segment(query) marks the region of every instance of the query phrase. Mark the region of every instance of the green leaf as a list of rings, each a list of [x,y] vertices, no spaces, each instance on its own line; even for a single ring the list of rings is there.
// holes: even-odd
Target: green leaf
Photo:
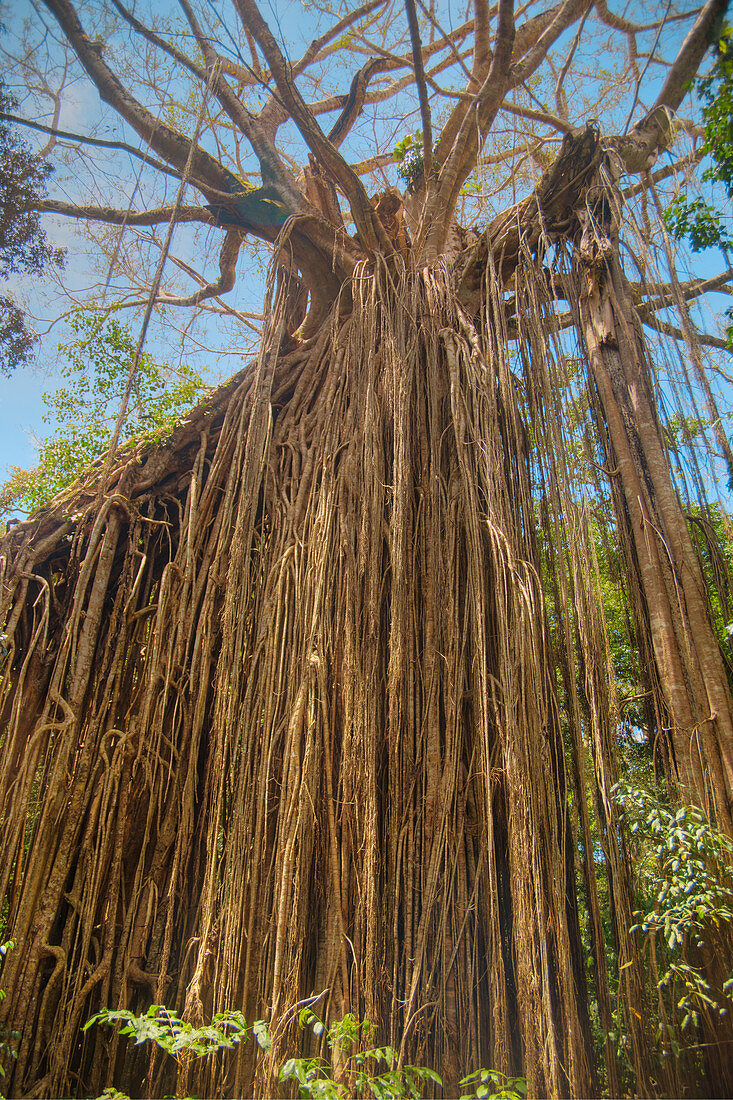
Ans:
[[[272,1046],[272,1040],[268,1023],[264,1020],[256,1020],[253,1024],[252,1028],[254,1037],[258,1044],[265,1052],[269,1052]]]

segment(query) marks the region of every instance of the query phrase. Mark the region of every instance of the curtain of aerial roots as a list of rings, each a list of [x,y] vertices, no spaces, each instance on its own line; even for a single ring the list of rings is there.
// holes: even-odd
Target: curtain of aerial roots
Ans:
[[[589,997],[609,1031],[612,1011],[588,807],[594,802],[611,885],[631,1060],[642,1092],[649,1092],[641,969],[627,935],[633,903],[608,794],[614,779],[614,703],[587,515],[574,505],[557,405],[559,391],[539,321],[545,282],[528,261],[516,281],[537,322],[506,333],[501,293],[487,273],[485,316],[469,320],[457,307],[453,276],[442,268],[399,278],[379,264],[354,276],[352,312],[298,351],[277,352],[288,301],[282,290],[259,363],[231,399],[224,422],[163,494],[142,485],[140,467],[131,461],[104,504],[19,542],[2,580],[11,652],[5,666],[1,868],[7,932],[19,943],[3,970],[4,1018],[23,1035],[10,1086],[11,1095],[96,1095],[106,1085],[163,1095],[173,1087],[167,1069],[101,1029],[79,1030],[95,1009],[165,1003],[197,1021],[228,1007],[272,1019],[276,1037],[271,1060],[251,1047],[200,1063],[180,1085],[201,1095],[272,1095],[273,1065],[314,1038],[298,1030],[294,1003],[325,990],[317,1010],[333,1020],[350,1011],[379,1025],[378,1039],[440,1070],[449,1082],[480,1065],[526,1074],[536,1095],[589,1095],[597,1088],[589,1023]],[[577,876],[593,950],[590,990],[581,946]],[[518,408],[521,366],[533,430],[530,438]],[[553,632],[551,637],[540,576],[552,574]],[[612,1094],[618,1094],[613,1048],[607,1044],[605,1075]],[[518,334],[517,357],[506,360],[507,338]]]

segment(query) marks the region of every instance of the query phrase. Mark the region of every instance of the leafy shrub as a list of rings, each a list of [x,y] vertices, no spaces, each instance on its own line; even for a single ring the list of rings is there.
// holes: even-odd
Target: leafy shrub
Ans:
[[[442,1079],[435,1071],[426,1067],[399,1065],[397,1052],[391,1046],[357,1049],[362,1042],[371,1042],[376,1027],[369,1021],[359,1021],[352,1013],[329,1026],[306,1006],[298,1016],[300,1028],[310,1028],[317,1040],[324,1036],[329,1057],[289,1058],[279,1067],[278,1078],[286,1087],[294,1082],[300,1097],[310,1100],[338,1100],[353,1095],[384,1100],[402,1098],[419,1099],[431,1084],[442,1087]],[[258,1020],[249,1028],[241,1012],[229,1011],[216,1014],[209,1024],[195,1027],[164,1006],[152,1004],[145,1014],[137,1015],[127,1010],[113,1011],[102,1009],[84,1025],[84,1032],[96,1024],[121,1025],[120,1033],[138,1045],[150,1041],[183,1066],[217,1051],[231,1049],[247,1039],[250,1031],[265,1054],[272,1049],[272,1037],[267,1021]],[[461,1080],[461,1087],[474,1090],[462,1094],[462,1100],[502,1098],[506,1100],[524,1100],[528,1091],[524,1078],[506,1076],[496,1071],[480,1069]],[[127,1096],[109,1087],[98,1100],[128,1100]]]
[[[636,921],[629,932],[649,936],[667,965],[658,982],[659,992],[666,993],[679,1014],[683,1031],[699,1023],[701,1012],[713,1018],[726,1013],[733,998],[733,974],[718,988],[713,988],[700,961],[708,940],[733,922],[733,842],[711,824],[698,806],[671,807],[644,788],[621,783],[615,787],[615,796],[632,836],[638,838],[637,850],[641,858],[637,876],[647,889],[647,909],[634,912]]]

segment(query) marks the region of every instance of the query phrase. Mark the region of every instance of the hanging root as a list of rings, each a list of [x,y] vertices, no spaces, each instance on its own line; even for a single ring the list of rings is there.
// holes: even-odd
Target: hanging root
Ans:
[[[593,580],[597,566],[588,517],[574,497],[560,437],[543,414],[558,363],[539,328],[521,333],[519,357],[508,358],[504,292],[489,270],[481,314],[468,316],[457,302],[454,274],[443,268],[405,273],[377,261],[373,271],[357,266],[349,289],[354,309],[341,321],[337,303],[326,326],[288,354],[278,354],[291,308],[283,282],[259,361],[180,428],[168,445],[119,455],[113,492],[95,512],[93,475],[8,537],[2,596],[11,650],[2,681],[4,740],[0,834],[8,935],[19,941],[3,972],[5,1019],[23,1034],[12,1095],[96,1095],[107,1085],[164,1095],[172,1087],[161,1064],[143,1062],[94,1029],[80,1036],[80,1026],[99,1006],[138,1008],[165,1002],[197,1022],[226,1007],[280,1021],[292,1004],[322,989],[329,1020],[350,1012],[373,1021],[406,1061],[430,1060],[455,1090],[459,1074],[482,1065],[526,1075],[536,1095],[591,1095],[596,1089],[575,861],[577,828],[585,850],[581,869],[596,960],[593,995],[607,1027],[611,1011],[585,787],[596,801],[612,886],[617,937],[625,936],[631,910],[630,887],[608,793],[616,775],[608,647]],[[270,1062],[256,1062],[251,1047],[198,1070],[188,1086],[206,1095],[271,1095],[273,1060],[309,1040],[284,1024]],[[542,507],[558,560],[553,612],[563,634],[551,635],[535,504],[541,477],[553,486]],[[640,1020],[643,994],[638,960],[631,949],[624,1001]],[[528,298],[542,294],[544,275],[530,262],[516,282]],[[644,1033],[633,1023],[631,1057],[643,1081]],[[607,1081],[616,1082],[615,1050],[606,1044]]]

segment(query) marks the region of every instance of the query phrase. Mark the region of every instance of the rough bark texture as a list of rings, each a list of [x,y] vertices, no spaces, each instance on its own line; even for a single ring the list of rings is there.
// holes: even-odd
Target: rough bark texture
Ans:
[[[593,1058],[591,1000],[607,1028],[613,1012],[594,847],[603,849],[626,1055],[640,1096],[726,1082],[727,1057],[711,1042],[704,1065],[656,1063],[649,1008],[654,991],[640,946],[628,933],[633,906],[628,858],[612,805],[618,723],[589,504],[577,490],[562,406],[566,352],[553,302],[570,302],[582,340],[578,383],[597,403],[596,446],[605,445],[641,639],[648,638],[657,678],[655,703],[670,718],[668,771],[731,826],[730,690],[711,621],[705,584],[664,451],[640,324],[618,261],[612,192],[600,184],[605,157],[595,128],[569,135],[559,162],[528,201],[494,224],[457,264],[411,265],[402,221],[400,245],[330,273],[341,290],[317,304],[322,325],[305,329],[302,286],[282,272],[259,359],[160,444],[120,452],[99,506],[97,470],[3,540],[0,613],[11,648],[2,670],[3,761],[0,770],[0,886],[7,901],[7,930],[20,944],[6,962],[4,1018],[23,1035],[10,1093],[17,1096],[96,1095],[112,1081],[134,1094],[164,1095],[173,1085],[163,1064],[131,1056],[97,1029],[80,1036],[79,1027],[96,1009],[166,1002],[196,1022],[225,1007],[280,1020],[290,1005],[318,990],[331,1020],[349,1011],[374,1021],[407,1061],[434,1063],[454,1086],[459,1072],[483,1065],[527,1076],[536,1096],[593,1095],[601,1072],[614,1092],[622,1071],[607,1040],[600,1067]],[[203,1095],[272,1095],[276,1061],[310,1041],[293,1027],[280,1029],[270,1058],[256,1059],[250,1049],[191,1073],[186,1086]],[[592,997],[581,929],[587,919],[594,956]],[[334,232],[309,214],[313,235]],[[380,234],[363,210],[364,233]]]

